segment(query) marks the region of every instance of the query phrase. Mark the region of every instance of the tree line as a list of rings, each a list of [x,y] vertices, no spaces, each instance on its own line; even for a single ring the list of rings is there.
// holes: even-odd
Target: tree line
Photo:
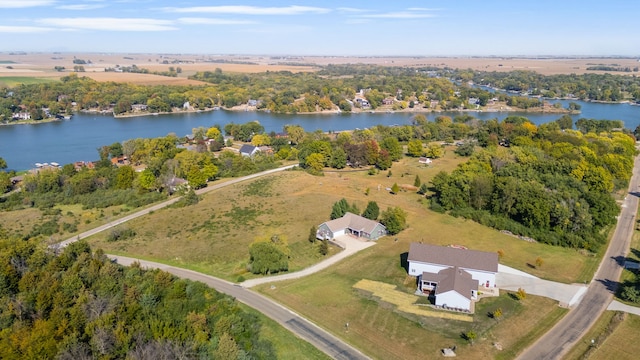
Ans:
[[[436,175],[432,181],[431,207],[435,210],[449,212],[453,215],[469,218],[500,230],[505,230],[546,243],[595,251],[606,242],[606,229],[614,224],[619,210],[612,195],[614,191],[626,188],[633,168],[633,161],[636,154],[635,139],[628,131],[595,132],[598,126],[582,129],[589,131],[561,130],[557,122],[542,125],[537,127],[523,117],[501,122],[490,122],[486,124],[490,133],[477,137],[486,147],[450,173],[442,172]],[[610,123],[606,121],[591,120],[596,123]]]

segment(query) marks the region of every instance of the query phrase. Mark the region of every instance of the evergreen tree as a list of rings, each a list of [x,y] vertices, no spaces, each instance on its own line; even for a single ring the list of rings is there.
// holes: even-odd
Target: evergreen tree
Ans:
[[[342,198],[342,199],[335,203],[334,203],[330,217],[332,220],[335,219],[342,217],[350,209],[349,205],[346,199]]]
[[[419,176],[420,175],[416,175],[414,182],[414,186],[416,187],[420,187],[421,185],[421,180]]]
[[[315,225],[310,228],[309,236],[308,238],[309,242],[314,243],[316,240],[317,228]]]
[[[378,204],[374,201],[369,201],[366,208],[362,214],[362,216],[366,218],[371,220],[375,220],[378,218],[379,214],[379,209]]]
[[[320,254],[324,256],[328,254],[329,250],[328,246],[328,242],[325,238],[320,244],[319,249]]]

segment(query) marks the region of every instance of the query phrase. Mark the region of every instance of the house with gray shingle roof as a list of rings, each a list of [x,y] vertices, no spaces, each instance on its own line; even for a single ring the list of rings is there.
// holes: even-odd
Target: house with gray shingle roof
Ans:
[[[255,154],[261,150],[257,147],[249,144],[243,144],[240,149],[239,151],[242,156],[252,157]]]
[[[349,212],[347,212],[343,217],[326,222],[318,226],[316,234],[316,238],[323,240],[325,239],[330,240],[342,235],[349,234],[359,237],[365,238],[369,240],[375,240],[387,234],[385,226],[377,222]]]
[[[472,301],[477,299],[478,290],[495,287],[496,275],[498,271],[498,253],[493,253],[473,250],[457,247],[447,247],[425,244],[411,243],[408,256],[409,269],[409,275],[417,277],[418,283],[417,291],[424,295],[434,297],[436,305],[467,310],[471,310]]]

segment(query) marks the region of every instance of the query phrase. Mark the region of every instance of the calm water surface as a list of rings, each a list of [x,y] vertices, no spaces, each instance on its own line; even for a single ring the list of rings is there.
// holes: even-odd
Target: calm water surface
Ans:
[[[375,113],[315,115],[292,115],[272,114],[261,112],[242,112],[214,111],[212,112],[162,115],[127,118],[115,118],[111,115],[75,114],[71,120],[31,125],[0,126],[0,157],[5,158],[10,169],[26,169],[33,168],[35,163],[54,162],[65,164],[77,161],[90,161],[98,158],[97,147],[136,138],[161,137],[173,132],[180,137],[191,133],[194,127],[210,127],[216,124],[223,126],[229,123],[243,123],[256,120],[262,124],[267,132],[280,132],[286,124],[298,124],[308,131],[338,131],[365,128],[376,125],[410,124],[413,113]],[[582,114],[572,116],[575,120],[583,118],[622,120],[627,128],[634,129],[640,122],[640,106],[633,106],[626,104],[600,104],[575,101],[582,105]],[[510,115],[521,115],[527,117],[537,125],[559,119],[560,114],[534,114],[506,112],[471,112],[470,114],[483,120],[497,118],[501,120]],[[439,115],[456,116],[457,112],[425,113],[428,119],[432,120]],[[550,102],[560,102],[566,107],[569,101],[558,100]]]

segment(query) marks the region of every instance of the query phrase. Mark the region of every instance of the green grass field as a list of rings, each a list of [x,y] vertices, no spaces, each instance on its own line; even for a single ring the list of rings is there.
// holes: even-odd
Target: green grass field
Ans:
[[[28,77],[22,76],[0,76],[0,87],[13,87],[24,84],[26,85],[31,84],[37,84],[51,82],[56,80],[49,78]]]

